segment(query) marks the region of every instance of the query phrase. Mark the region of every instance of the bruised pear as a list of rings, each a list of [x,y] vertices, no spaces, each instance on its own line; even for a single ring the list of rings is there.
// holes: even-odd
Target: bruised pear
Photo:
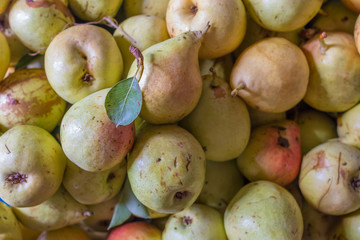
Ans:
[[[360,104],[357,104],[357,105],[347,111],[339,116],[337,122],[337,132],[339,137],[341,141],[347,144],[352,145],[358,148],[360,148],[360,127],[358,123],[359,123],[360,119]]]
[[[26,47],[27,47],[33,51],[43,54],[54,36],[63,30],[65,26],[74,22],[73,17],[67,7],[68,0],[48,0],[44,1],[16,0],[11,6],[9,14],[9,23],[11,28]]]
[[[248,184],[241,189],[232,200],[226,210],[224,218],[225,229],[229,240],[236,240],[240,239],[245,240],[282,239],[300,240],[303,233],[303,221],[300,209],[295,199],[287,190],[275,183],[267,181],[257,181]]]
[[[135,132],[134,123],[124,126],[117,127],[108,117],[105,108],[104,102],[109,89],[103,89],[92,94],[75,103],[65,114],[61,123],[60,136],[62,146],[65,153],[72,162],[84,170],[90,172],[100,172],[109,169],[122,162],[134,143]]]
[[[142,130],[138,136],[133,149],[129,157],[127,165],[129,182],[134,193],[138,200],[147,207],[155,211],[162,213],[173,213],[178,212],[190,206],[196,199],[200,193],[204,184],[205,176],[205,154],[199,142],[188,132],[182,128],[175,125],[163,125],[161,126],[150,126]]]
[[[124,160],[122,162],[107,170],[99,172],[88,172],[82,169],[70,161],[68,161],[63,180],[63,184],[67,191],[71,194],[74,199],[83,204],[89,205],[96,204],[106,201],[110,199],[116,195],[120,190],[122,186],[125,179],[126,173],[126,164]]]
[[[208,24],[203,31],[189,31],[181,34],[173,38],[156,44],[146,49],[143,53],[143,71],[138,72],[136,76],[139,82],[143,97],[143,102],[140,117],[146,121],[153,124],[159,124],[174,123],[179,121],[191,112],[196,106],[200,98],[202,85],[198,59],[198,52],[204,35],[210,26]],[[137,71],[137,62],[134,61],[128,73],[128,77],[133,77]]]
[[[226,161],[234,159],[242,153],[248,142],[250,135],[250,118],[245,103],[239,98],[235,98],[231,97],[231,89],[229,85],[225,80],[214,75],[205,75],[203,78],[203,88],[201,97],[198,104],[194,110],[180,122],[180,125],[193,134],[203,147],[205,152],[206,159],[214,161]]]
[[[295,122],[287,120],[257,127],[252,130],[249,143],[242,154],[237,159],[237,163],[242,174],[251,181],[262,180],[272,181],[280,185],[285,186],[291,183],[297,176],[299,172],[301,161],[300,132],[300,128]]]
[[[195,239],[220,240],[227,240],[222,217],[221,214],[214,209],[208,206],[200,204],[194,204],[188,208],[169,217],[162,235],[162,240],[172,240]]]
[[[310,69],[309,83],[304,100],[310,106],[318,110],[328,112],[340,112],[348,110],[356,104],[360,99],[360,83],[358,80],[360,76],[360,56],[355,46],[354,38],[350,34],[342,32],[329,32],[316,35],[304,44],[302,47],[308,61]]]
[[[12,206],[19,207],[29,207],[39,204],[48,199],[57,191],[61,184],[66,163],[66,157],[62,150],[60,145],[50,133],[39,127],[28,125],[17,125],[4,133],[0,138],[0,198]]]
[[[300,48],[286,39],[278,37],[267,38],[257,42],[246,49],[242,53],[237,59],[232,70],[230,82],[233,90],[233,95],[239,95],[247,104],[256,109],[267,112],[283,112],[288,110],[300,102],[305,95],[309,79],[309,67],[305,57]]]
[[[359,190],[360,182],[360,150],[354,147],[345,144],[337,140],[328,140],[328,141],[314,148],[303,157],[299,178],[299,185],[302,193],[307,202],[319,211],[331,215],[343,215],[359,209],[360,205],[360,194]]]
[[[20,240],[24,239],[22,238],[20,226],[18,221],[12,211],[10,207],[6,206],[5,203],[4,203],[0,201],[0,240]]]
[[[58,229],[78,223],[84,220],[88,217],[92,215],[92,211],[91,213],[86,206],[79,203],[74,199],[71,196],[63,187],[60,187],[58,191],[49,199],[45,201],[38,205],[32,207],[18,208],[13,208],[14,212],[16,216],[22,224],[29,228],[41,231],[48,231]]]

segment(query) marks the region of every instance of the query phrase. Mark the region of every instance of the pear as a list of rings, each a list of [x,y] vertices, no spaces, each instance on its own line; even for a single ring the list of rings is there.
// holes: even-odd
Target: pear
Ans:
[[[356,48],[353,36],[347,33],[341,32],[329,32],[325,34],[321,33],[316,35],[304,44],[302,48],[306,56],[310,69],[310,74],[309,83],[304,100],[310,106],[318,110],[328,112],[340,112],[348,110],[359,102],[360,98],[360,84],[358,80],[360,76],[360,56]]]
[[[252,107],[248,105],[247,104],[247,108],[250,116],[251,127],[254,128],[263,125],[273,123],[279,121],[285,120],[286,118],[286,112],[280,112],[276,113],[272,112],[267,112],[261,111]]]
[[[334,230],[330,233],[330,237],[329,240],[355,240],[360,239],[360,209],[348,215],[341,216],[339,221]]]
[[[242,153],[248,143],[250,135],[250,118],[245,103],[239,98],[235,98],[231,97],[231,89],[229,85],[225,80],[214,75],[203,76],[203,88],[201,97],[198,104],[194,110],[180,122],[180,125],[193,134],[203,147],[205,151],[206,159],[214,161],[226,161],[234,159]]]
[[[330,140],[317,146],[307,153],[303,158],[299,178],[299,185],[302,193],[307,202],[319,211],[331,215],[341,215],[353,212],[360,208],[360,192],[358,187],[360,186],[360,151],[356,148],[336,140]]]
[[[12,0],[2,0],[0,3],[0,14],[3,14],[5,12],[11,1]]]
[[[124,0],[124,7],[126,18],[130,18],[132,16],[143,14],[156,16],[161,18],[165,20],[166,12],[169,0]]]
[[[127,154],[133,146],[135,134],[134,123],[124,126],[117,127],[108,117],[105,108],[105,99],[109,89],[103,89],[92,94],[75,103],[66,113],[61,123],[60,136],[63,149],[68,158],[75,164],[84,170],[90,172],[100,172],[109,169],[122,162]]]
[[[69,226],[55,230],[51,231],[42,232],[42,234],[36,239],[39,240],[64,240],[62,239],[71,240],[91,240],[87,233],[83,229],[78,226],[72,225],[74,226]]]
[[[120,8],[121,4],[122,4],[123,0],[104,0],[100,1],[96,0],[69,0],[69,6],[72,11],[74,14],[76,16],[83,20],[90,21],[98,21],[102,19],[103,17],[107,17],[109,16],[114,17]]]
[[[39,204],[48,199],[57,191],[61,184],[66,163],[66,157],[62,150],[60,145],[51,134],[39,127],[28,125],[17,125],[5,132],[0,138],[0,196],[3,200],[12,206],[19,207],[29,207]]]
[[[233,95],[238,95],[250,106],[261,111],[270,112],[283,112],[289,110],[301,101],[305,95],[309,79],[309,67],[304,54],[299,47],[284,38],[278,37],[271,37],[259,41],[247,48],[237,59],[232,70],[230,82],[233,89]]]
[[[233,65],[233,60],[231,54],[228,54],[224,56],[219,58],[213,59],[199,59],[199,63],[201,76],[212,74],[213,74],[214,71],[218,77],[222,78],[226,81],[229,82],[230,80],[230,76]]]
[[[137,78],[143,95],[143,102],[140,117],[152,124],[159,124],[174,123],[179,121],[191,112],[196,106],[200,98],[202,85],[198,59],[198,52],[204,35],[210,26],[208,24],[203,31],[190,31],[147,48],[143,53],[143,71],[138,72]],[[129,71],[128,77],[133,77],[137,69],[136,61],[134,61]]]
[[[163,232],[163,240],[171,240],[194,239],[219,240],[227,240],[222,215],[214,209],[208,206],[200,204],[194,204],[188,208],[169,217]]]
[[[70,161],[68,161],[67,164],[63,179],[63,184],[67,191],[71,194],[74,199],[83,204],[88,205],[93,204],[97,204],[108,200],[114,197],[120,190],[122,186],[125,179],[126,173],[126,162],[124,161],[107,170],[99,172],[88,172],[82,169]]]
[[[48,81],[44,69],[22,69],[24,70],[19,70],[10,75],[0,83],[0,98],[5,100],[0,102],[0,130],[5,131],[13,126],[21,124],[34,125],[42,128],[50,132],[54,130],[54,129],[65,113],[66,102],[54,91]]]
[[[153,225],[145,222],[140,221],[137,221],[133,222],[127,223],[116,228],[110,232],[110,233],[106,239],[109,240],[161,240],[162,238],[162,234],[160,230],[158,229]]]
[[[337,122],[337,132],[339,137],[341,141],[347,144],[360,148],[360,129],[358,125],[358,124],[360,120],[360,104],[355,105],[355,106],[339,116]]]
[[[4,203],[0,201],[0,240],[20,240],[24,239],[22,238],[20,226],[18,221],[12,211],[10,207],[6,206],[5,203]]]
[[[9,23],[11,28],[25,46],[34,51],[43,54],[54,36],[63,30],[65,26],[74,22],[74,20],[67,6],[68,2],[67,0],[54,0],[40,1],[18,0],[11,5],[9,16]]]
[[[7,41],[4,35],[0,32],[0,81],[3,79],[8,69],[10,62],[10,49]]]
[[[199,142],[188,132],[182,128],[175,125],[163,125],[161,126],[150,126],[144,129],[138,136],[133,149],[130,154],[127,165],[129,182],[135,195],[140,202],[147,207],[155,211],[162,213],[173,213],[178,212],[190,206],[196,199],[199,195],[204,184],[205,176],[205,154]]]
[[[206,173],[204,186],[197,200],[198,203],[202,203],[211,207],[218,210],[223,213],[229,203],[235,195],[244,184],[244,178],[240,172],[236,164],[235,160],[224,162],[217,162],[206,160]]]
[[[327,140],[333,138],[337,138],[336,128],[336,124],[334,120],[328,115],[322,112],[314,110],[306,110],[308,111],[303,111],[298,114],[296,121],[300,127],[301,143],[301,149],[302,155],[304,155],[313,148],[321,144]]]
[[[129,50],[130,45],[133,45],[142,51],[155,44],[169,39],[169,37],[166,26],[165,20],[159,17],[154,16],[150,15],[139,15],[130,17],[120,23],[119,27],[123,30],[116,29],[113,35],[116,42],[122,54],[124,65],[123,76],[126,77],[131,66],[135,58]],[[129,42],[128,40],[129,36],[133,42]],[[126,37],[124,34],[125,31]]]
[[[13,210],[16,216],[22,224],[29,228],[41,231],[47,231],[59,229],[68,226],[78,223],[84,220],[88,217],[92,215],[92,211],[91,213],[86,206],[79,203],[74,199],[71,196],[63,187],[60,187],[58,191],[49,199],[45,201],[38,205],[31,207],[20,208],[14,207]]]
[[[242,188],[235,196],[227,207],[224,218],[225,229],[229,240],[236,240],[240,239],[245,240],[282,239],[300,240],[303,233],[303,221],[300,209],[295,199],[286,189],[275,183],[267,181],[257,181],[248,184]]]

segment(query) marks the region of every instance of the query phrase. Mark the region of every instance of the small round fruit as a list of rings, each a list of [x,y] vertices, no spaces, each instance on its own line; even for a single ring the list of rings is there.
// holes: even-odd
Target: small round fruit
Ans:
[[[107,238],[107,240],[161,240],[162,236],[161,231],[154,226],[150,224],[145,222],[137,221],[138,222],[133,222],[125,224],[112,230]]]

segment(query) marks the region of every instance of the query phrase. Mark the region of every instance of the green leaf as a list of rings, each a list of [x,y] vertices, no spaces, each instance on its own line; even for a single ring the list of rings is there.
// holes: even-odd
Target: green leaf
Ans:
[[[126,206],[126,205],[123,200],[123,191],[122,191],[119,198],[119,202],[115,205],[114,213],[112,217],[111,221],[109,225],[108,230],[114,227],[118,226],[122,224],[130,218],[132,214],[131,213]]]
[[[135,77],[132,77],[121,81],[111,88],[106,97],[105,102],[105,106],[107,114],[110,120],[116,124],[116,126],[123,125],[127,125],[133,122],[139,114],[141,109],[142,103],[142,96],[139,84]]]
[[[124,195],[124,202],[126,206],[131,213],[137,217],[146,219],[150,219],[152,217],[150,217],[147,209],[136,197],[133,192],[131,188],[131,186],[128,180],[126,180],[123,191]]]
[[[40,56],[39,54],[34,56],[28,55],[30,54],[25,54],[18,62],[15,67],[15,71],[25,68],[27,65]]]

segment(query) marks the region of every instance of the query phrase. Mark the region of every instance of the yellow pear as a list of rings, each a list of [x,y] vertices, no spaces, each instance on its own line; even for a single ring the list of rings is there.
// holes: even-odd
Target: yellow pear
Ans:
[[[10,207],[9,207],[4,203],[0,201],[0,240],[23,240],[22,236],[20,226],[18,221],[12,211]]]

